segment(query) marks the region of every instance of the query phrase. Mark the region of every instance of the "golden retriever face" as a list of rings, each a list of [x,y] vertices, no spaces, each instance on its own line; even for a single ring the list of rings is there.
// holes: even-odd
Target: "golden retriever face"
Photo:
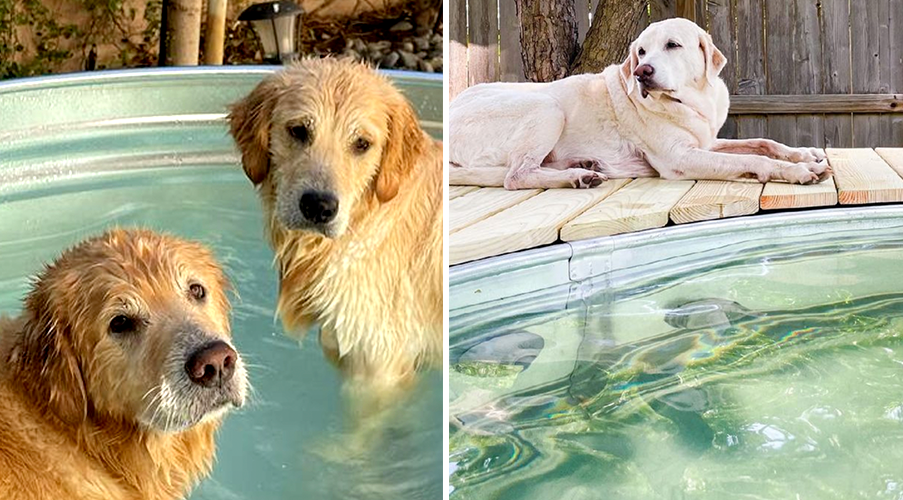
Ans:
[[[713,44],[711,36],[693,22],[685,19],[675,18],[654,23],[647,27],[631,45],[629,55],[622,67],[622,71],[628,83],[628,94],[638,86],[643,99],[651,95],[655,100],[662,97],[678,99],[683,92],[702,89],[716,78],[726,63],[725,57]]]
[[[45,393],[50,406],[64,421],[81,422],[88,418],[109,419],[136,423],[149,430],[177,433],[205,419],[220,417],[228,408],[243,405],[247,385],[244,364],[230,342],[229,305],[226,295],[227,281],[209,250],[198,244],[144,230],[114,230],[68,250],[39,276],[25,303],[26,333],[21,362],[34,364],[41,374],[35,390]]]
[[[234,106],[230,115],[231,132],[241,150],[244,170],[255,185],[262,185],[261,193],[280,225],[285,229],[314,232],[330,238],[340,237],[345,231],[357,204],[374,195],[382,202],[389,202],[397,193],[403,180],[420,152],[423,132],[410,105],[387,80],[365,65],[342,59],[306,59],[266,79],[246,98]]]

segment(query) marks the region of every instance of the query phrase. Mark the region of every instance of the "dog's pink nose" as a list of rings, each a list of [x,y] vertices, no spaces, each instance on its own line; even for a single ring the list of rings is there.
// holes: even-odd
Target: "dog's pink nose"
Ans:
[[[185,367],[187,374],[193,383],[206,387],[219,386],[229,381],[234,372],[237,353],[224,341],[215,341],[200,348],[191,355]]]
[[[647,64],[640,64],[634,72],[635,76],[642,80],[647,79],[653,76],[655,71],[651,65]]]

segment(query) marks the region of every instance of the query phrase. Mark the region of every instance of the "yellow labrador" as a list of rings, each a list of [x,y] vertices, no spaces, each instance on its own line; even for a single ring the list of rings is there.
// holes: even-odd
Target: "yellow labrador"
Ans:
[[[767,139],[728,140],[715,137],[728,116],[729,90],[718,76],[726,61],[706,32],[687,19],[670,19],[651,24],[631,46],[628,58],[620,65],[612,65],[599,74],[576,75],[552,83],[496,83],[476,85],[461,93],[449,106],[451,184],[501,186],[511,189],[575,187],[583,188],[599,186],[605,179],[658,176],[668,179],[732,180],[749,178],[764,182],[779,180],[804,184],[822,181],[833,174],[822,152],[814,148],[792,148]]]

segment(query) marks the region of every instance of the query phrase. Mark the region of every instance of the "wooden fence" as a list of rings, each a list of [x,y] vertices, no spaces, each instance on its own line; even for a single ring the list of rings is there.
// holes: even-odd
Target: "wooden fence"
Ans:
[[[903,146],[903,0],[650,0],[642,29],[651,22],[679,15],[691,19],[711,33],[717,46],[727,55],[728,63],[721,75],[731,91],[730,116],[720,135],[727,138],[769,137],[791,145],[830,147],[856,147]],[[451,98],[470,85],[487,81],[524,81],[515,0],[452,0],[449,9],[450,59],[449,72]],[[580,42],[587,32],[596,0],[576,0]]]

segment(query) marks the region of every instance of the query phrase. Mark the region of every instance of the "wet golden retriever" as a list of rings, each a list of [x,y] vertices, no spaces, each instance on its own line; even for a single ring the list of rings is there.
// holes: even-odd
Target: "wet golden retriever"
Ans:
[[[145,230],[112,230],[69,249],[37,277],[18,318],[0,317],[0,497],[6,500],[91,499],[180,499],[210,470],[214,455],[214,435],[226,410],[243,405],[247,383],[242,359],[231,346],[227,281],[210,252],[201,245]]]
[[[443,194],[442,145],[424,133],[410,104],[388,80],[365,65],[342,59],[306,59],[264,79],[248,96],[233,106],[229,119],[232,134],[241,152],[244,171],[257,189],[264,208],[267,236],[275,251],[280,280],[278,311],[287,330],[303,331],[315,322],[321,326],[320,341],[325,353],[348,377],[391,389],[405,386],[420,366],[442,363],[442,270]]]
[[[493,83],[474,85],[459,95],[449,106],[450,184],[506,187],[510,189],[575,187],[582,188],[596,187],[609,178],[624,178],[660,176],[667,179],[756,180],[763,183],[773,180],[807,184],[825,180],[833,174],[822,150],[811,148],[792,148],[768,139],[729,140],[716,138],[728,115],[729,91],[719,75],[727,60],[713,43],[710,35],[687,19],[670,19],[650,24],[630,46],[630,52],[623,64],[610,66],[601,73],[577,75],[548,83]]]

